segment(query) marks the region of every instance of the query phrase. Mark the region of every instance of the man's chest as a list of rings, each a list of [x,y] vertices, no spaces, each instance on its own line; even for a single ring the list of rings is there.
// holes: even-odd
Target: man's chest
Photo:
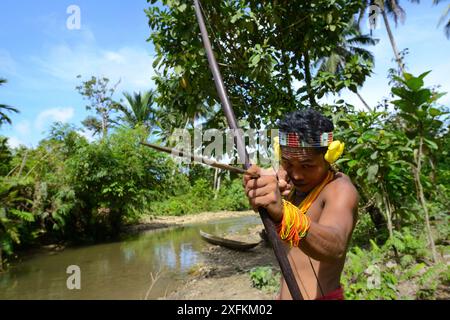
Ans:
[[[319,221],[321,215],[325,204],[325,198],[323,193],[321,193],[308,209],[306,214],[310,217],[312,221],[316,222]],[[305,196],[294,196],[294,199],[291,200],[294,205],[298,207],[299,207],[302,201],[304,200]]]

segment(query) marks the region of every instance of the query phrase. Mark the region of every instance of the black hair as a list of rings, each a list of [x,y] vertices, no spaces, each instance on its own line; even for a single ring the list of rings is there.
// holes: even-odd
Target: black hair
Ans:
[[[300,139],[312,144],[313,143],[319,141],[321,133],[327,132],[331,132],[335,129],[332,121],[317,111],[309,108],[307,109],[297,110],[288,114],[281,120],[277,124],[279,130],[285,132],[294,132],[299,135]],[[323,152],[327,150],[327,146],[322,148],[316,148]]]

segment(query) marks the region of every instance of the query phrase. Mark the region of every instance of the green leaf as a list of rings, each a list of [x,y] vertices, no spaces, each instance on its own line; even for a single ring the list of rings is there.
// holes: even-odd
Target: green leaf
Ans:
[[[352,160],[348,162],[347,165],[351,168],[355,166],[358,162],[357,160]]]
[[[405,88],[401,87],[393,87],[391,90],[391,91],[394,95],[399,96],[399,97],[404,99],[408,99],[410,92],[408,92]]]
[[[174,71],[179,75],[181,75],[182,74],[184,69],[183,68],[182,66],[178,65],[174,68]]]
[[[405,72],[403,74],[405,80],[407,81],[413,78],[413,75],[409,73]]]
[[[360,176],[362,176],[364,173],[364,168],[359,168],[357,171],[357,175]]]
[[[410,79],[406,81],[406,85],[409,86],[407,87],[413,91],[418,91],[424,84],[423,80],[418,78],[413,77],[413,78]]]
[[[379,165],[377,164],[370,166],[367,171],[367,178],[370,182],[374,182],[379,169]]]
[[[423,80],[425,76],[426,77],[431,71],[430,69],[429,71],[427,71],[418,76],[419,79]]]
[[[250,66],[256,66],[259,62],[261,59],[261,55],[257,54],[253,56],[250,61]]]
[[[438,145],[434,142],[428,139],[424,138],[424,141],[429,148],[434,150],[438,150]]]
[[[183,4],[179,6],[178,9],[180,12],[184,12],[186,10],[187,6],[186,4]]]
[[[443,112],[442,112],[438,109],[434,108],[430,108],[429,110],[429,114],[433,117],[435,117],[443,114]]]
[[[234,15],[233,15],[231,19],[231,23],[233,24],[244,15],[241,13],[243,12],[239,11]]]
[[[157,67],[161,60],[163,56],[162,55],[158,55],[158,57],[154,60],[153,65],[152,63],[153,68],[157,68]]]
[[[432,94],[431,90],[429,89],[422,89],[414,93],[413,97],[414,101],[413,99],[415,105],[419,106],[430,101]]]
[[[33,214],[28,212],[15,209],[10,209],[10,213],[19,218],[22,220],[29,222],[33,222],[34,221],[34,217]]]
[[[327,23],[330,24],[331,24],[331,23],[333,19],[333,17],[331,13],[328,13],[327,16]]]

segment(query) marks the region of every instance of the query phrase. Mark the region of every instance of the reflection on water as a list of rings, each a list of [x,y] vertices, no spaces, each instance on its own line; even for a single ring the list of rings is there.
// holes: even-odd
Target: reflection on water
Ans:
[[[219,235],[239,232],[260,222],[256,216],[251,217],[229,219],[203,224],[163,230],[156,230],[129,237],[121,241],[76,248],[69,248],[59,253],[43,254],[28,258],[16,265],[11,266],[8,272],[0,274],[0,299],[144,299],[151,284],[151,273],[155,276],[157,272],[161,270],[161,276],[147,298],[154,299],[163,296],[176,288],[186,275],[190,268],[202,259],[200,252],[205,245],[199,235],[199,228],[207,232]],[[68,290],[66,284],[67,279],[70,275],[66,274],[66,268],[70,265],[78,265],[81,270],[81,290]]]

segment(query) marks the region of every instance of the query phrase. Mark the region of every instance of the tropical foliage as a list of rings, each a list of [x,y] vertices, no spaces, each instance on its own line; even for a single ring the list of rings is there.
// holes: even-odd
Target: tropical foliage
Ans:
[[[346,143],[346,151],[337,164],[338,168],[351,177],[360,194],[360,217],[354,233],[343,278],[348,298],[387,299],[410,298],[435,298],[449,282],[449,269],[443,260],[448,256],[450,231],[448,217],[450,176],[449,111],[438,89],[427,86],[427,72],[417,75],[408,73],[406,57],[398,50],[389,18],[401,22],[405,14],[398,1],[322,0],[268,1],[222,1],[202,0],[202,7],[213,47],[238,120],[245,129],[263,127],[271,129],[285,112],[308,107],[316,108],[334,120],[337,137]],[[184,128],[192,132],[199,123],[205,129],[226,127],[201,40],[191,2],[186,0],[149,0],[145,11],[151,31],[148,39],[155,45],[155,90],[123,94],[124,100],[116,101],[117,84],[111,84],[109,78],[93,76],[75,88],[87,101],[86,109],[94,112],[82,123],[99,137],[89,142],[74,125],[56,123],[36,148],[9,148],[7,138],[0,137],[0,261],[8,261],[18,250],[35,245],[57,242],[75,243],[100,241],[117,237],[123,225],[136,222],[145,215],[182,215],[203,211],[248,209],[239,176],[212,170],[202,165],[181,165],[172,158],[142,146],[139,142],[150,139],[169,146],[173,129]],[[361,31],[359,24],[373,4],[378,6],[394,52],[395,67],[388,80],[391,87],[383,104],[369,106],[358,90],[372,74],[374,58],[370,51],[377,41]],[[321,103],[323,96],[340,94],[345,88],[358,95],[367,108],[362,112],[343,100]],[[272,269],[262,268],[250,271],[254,286],[275,288]],[[19,111],[5,104],[0,104],[0,125],[11,122],[10,114]]]

